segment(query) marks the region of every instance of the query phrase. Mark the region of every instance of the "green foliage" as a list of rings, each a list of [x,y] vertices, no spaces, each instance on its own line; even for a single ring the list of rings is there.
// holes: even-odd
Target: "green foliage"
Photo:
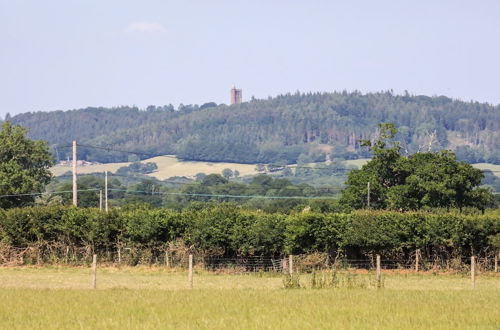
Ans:
[[[147,174],[152,173],[158,169],[156,163],[152,162],[143,163],[139,162],[133,162],[132,164],[119,168],[116,172],[116,174],[122,175],[137,174]]]
[[[222,172],[222,176],[227,179],[230,179],[234,175],[232,170],[228,168],[224,168]]]
[[[391,122],[401,129],[395,136],[410,153],[430,145],[430,137],[434,136],[433,151],[456,147],[447,140],[449,135],[454,136],[473,146],[468,150],[459,150],[459,155],[469,161],[485,160],[496,163],[500,163],[500,123],[498,106],[454,100],[446,97],[432,97],[412,95],[398,95],[388,92],[362,94],[358,92],[336,92],[332,93],[299,93],[282,95],[264,100],[255,100],[234,106],[218,105],[209,102],[201,106],[182,105],[176,110],[173,106],[149,107],[145,112],[134,107],[106,108],[89,108],[70,111],[42,112],[19,114],[10,119],[15,123],[30,128],[30,137],[47,140],[62,160],[69,156],[70,150],[56,147],[67,145],[73,138],[84,144],[97,145],[158,155],[175,153],[182,159],[276,164],[295,163],[299,160],[313,159],[324,159],[325,155],[315,151],[319,145],[326,146],[335,157],[347,159],[367,156],[368,152],[361,148],[359,140],[373,140],[377,135],[377,125],[381,122]],[[82,159],[106,162],[128,160],[128,154],[81,147],[78,152]]]
[[[290,253],[299,254],[325,253],[331,257],[342,255],[347,258],[358,258],[364,256],[372,256],[376,253],[392,258],[396,255],[404,260],[410,257],[416,248],[421,248],[424,257],[433,260],[437,258],[451,259],[474,254],[480,256],[498,251],[498,236],[500,232],[500,216],[491,212],[484,215],[465,215],[445,213],[430,214],[421,212],[409,213],[366,211],[344,214],[307,212],[287,215],[243,210],[232,204],[223,203],[210,205],[199,204],[182,211],[144,207],[121,209],[114,208],[106,213],[94,208],[78,208],[61,206],[16,208],[0,211],[0,241],[3,245],[24,249],[46,248],[49,254],[66,255],[67,249],[105,253],[116,250],[118,245],[133,249],[149,249],[150,253],[163,253],[167,245],[181,241],[192,251],[207,256],[279,256]]]
[[[370,207],[377,209],[414,210],[425,208],[457,208],[461,210],[469,205],[483,210],[494,202],[490,188],[478,188],[484,176],[480,170],[474,168],[469,164],[457,161],[455,155],[449,151],[417,153],[405,157],[400,154],[400,147],[398,142],[391,142],[397,132],[393,124],[380,124],[381,135],[373,144],[369,141],[365,141],[364,145],[371,146],[374,157],[360,170],[355,170],[348,174],[347,186],[341,201],[350,206],[357,209],[367,207],[368,183],[370,184]]]
[[[25,136],[27,132],[23,127],[13,125],[8,121],[3,123],[0,132],[0,195],[12,195],[36,193],[42,192],[45,185],[49,183],[52,176],[49,169],[53,164],[53,159],[48,150],[47,144],[43,141],[32,141]],[[26,195],[0,198],[0,207],[4,208],[17,207],[30,204],[34,202],[34,196]]]

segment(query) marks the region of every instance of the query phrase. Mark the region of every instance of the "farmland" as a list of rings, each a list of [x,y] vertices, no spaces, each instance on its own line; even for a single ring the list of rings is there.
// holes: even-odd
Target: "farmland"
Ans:
[[[253,164],[247,164],[220,162],[183,161],[171,155],[150,158],[142,161],[143,163],[152,162],[158,166],[158,170],[149,175],[163,181],[164,180],[176,176],[194,177],[198,173],[212,174],[214,173],[219,174],[226,168],[239,171],[240,176],[253,175],[258,173],[255,168],[257,166]],[[130,162],[119,162],[115,163],[100,164],[78,167],[78,173],[83,174],[100,173],[107,171],[114,174],[119,168],[130,165]],[[496,165],[487,163],[479,163],[472,166],[482,170],[490,170],[499,177],[500,175],[500,165]],[[71,166],[64,166],[58,165],[51,168],[53,175],[58,176],[62,175],[71,170]],[[365,164],[370,159],[362,158],[364,159],[349,160],[345,161],[346,166],[355,166],[359,168]]]
[[[256,174],[255,165],[234,163],[216,162],[186,161],[178,160],[175,156],[167,155],[167,157],[160,156],[141,161],[144,163],[151,162],[157,163],[158,170],[151,174],[151,176],[161,180],[176,176],[194,177],[198,173],[210,174],[215,173],[220,174],[224,168],[228,168],[232,170],[238,170],[241,176]],[[114,163],[100,164],[78,167],[78,173],[83,174],[100,173],[107,171],[114,173],[121,167],[130,165],[131,163],[124,162],[120,163]],[[62,166],[58,165],[51,168],[52,173],[57,177],[71,170],[71,166]]]
[[[260,274],[234,275],[209,273],[199,270],[195,272],[195,290],[187,290],[186,273],[181,270],[169,270],[161,267],[105,268],[98,270],[98,290],[90,290],[90,268],[43,267],[0,268],[0,322],[4,328],[222,328],[256,329],[261,328],[304,328],[309,329],[330,328],[495,328],[500,322],[498,303],[500,296],[500,277],[485,273],[477,278],[477,290],[471,290],[468,278],[464,275],[452,275],[385,273],[385,289],[283,289],[281,274]],[[307,283],[307,275],[302,275],[302,280]]]

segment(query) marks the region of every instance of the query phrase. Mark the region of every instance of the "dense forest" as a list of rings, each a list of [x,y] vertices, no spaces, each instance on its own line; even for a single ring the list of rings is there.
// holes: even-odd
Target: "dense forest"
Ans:
[[[223,104],[207,103],[201,106],[181,105],[176,109],[171,105],[158,107],[152,106],[142,110],[135,107],[103,108],[90,108],[78,110],[27,113],[5,118],[15,123],[30,128],[30,138],[47,140],[57,158],[63,159],[69,156],[71,141],[75,139],[81,144],[109,148],[108,150],[82,147],[79,151],[80,158],[103,162],[126,161],[132,158],[148,158],[153,155],[174,154],[185,160],[223,161],[247,163],[269,163],[284,164],[317,161],[333,158],[350,159],[369,156],[368,151],[358,143],[363,139],[375,139],[378,134],[377,125],[382,122],[393,122],[399,131],[396,139],[403,142],[404,151],[409,152],[448,149],[456,150],[458,159],[470,162],[488,162],[500,164],[500,107],[484,103],[458,101],[442,96],[433,97],[409,95],[397,95],[389,92],[363,94],[358,92],[310,93],[288,94],[261,100],[253,99],[242,104],[229,106]],[[135,151],[138,155],[114,151],[109,149]]]

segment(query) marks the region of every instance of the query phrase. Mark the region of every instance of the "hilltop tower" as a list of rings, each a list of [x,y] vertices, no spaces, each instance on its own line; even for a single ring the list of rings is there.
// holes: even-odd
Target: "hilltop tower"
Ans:
[[[230,92],[230,103],[231,105],[236,104],[241,104],[242,102],[242,89],[238,89],[235,87],[233,87]]]

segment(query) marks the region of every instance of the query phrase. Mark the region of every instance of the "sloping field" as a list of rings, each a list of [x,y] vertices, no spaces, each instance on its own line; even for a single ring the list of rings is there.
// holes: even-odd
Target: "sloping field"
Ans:
[[[159,170],[149,175],[162,180],[175,176],[181,176],[192,177],[199,173],[212,174],[214,173],[221,174],[222,170],[226,168],[239,171],[240,176],[256,174],[258,173],[255,169],[255,165],[247,164],[216,162],[181,161],[175,157],[175,156],[169,155],[165,157],[159,156],[141,161],[144,163],[149,162],[153,162],[157,164]],[[78,166],[77,172],[81,174],[101,173],[105,171],[114,173],[121,167],[129,165],[131,163],[110,163],[106,164],[102,164],[86,166]],[[55,176],[59,176],[71,170],[71,166],[64,166],[56,165],[51,170]]]
[[[346,165],[353,165],[358,167],[359,168],[360,168],[367,163],[370,159],[368,158],[360,158],[362,159],[348,160],[345,161]]]
[[[473,164],[473,166],[479,169],[484,170],[491,170],[493,173],[495,175],[499,177],[500,177],[500,165],[498,165],[487,163],[476,163],[478,164]]]
[[[167,179],[171,177],[178,176],[194,177],[197,173],[214,174],[212,173],[221,174],[222,170],[228,168],[234,171],[238,170],[241,176],[259,174],[255,169],[256,165],[252,164],[248,164],[217,162],[183,161],[179,160],[173,155],[167,155],[150,158],[142,161],[144,163],[149,162],[153,162],[157,164],[159,170],[149,175],[161,180]],[[101,173],[107,171],[114,174],[119,168],[131,164],[127,162],[122,163],[111,163],[86,166],[79,166],[77,171],[81,174]],[[496,175],[500,177],[500,165],[496,165],[488,163],[479,163],[472,166],[482,170],[491,170]],[[52,173],[56,176],[60,176],[71,170],[71,166],[65,166],[57,165],[51,168]],[[354,165],[360,168],[371,159],[365,158],[364,159],[348,160],[344,161],[346,165]]]

